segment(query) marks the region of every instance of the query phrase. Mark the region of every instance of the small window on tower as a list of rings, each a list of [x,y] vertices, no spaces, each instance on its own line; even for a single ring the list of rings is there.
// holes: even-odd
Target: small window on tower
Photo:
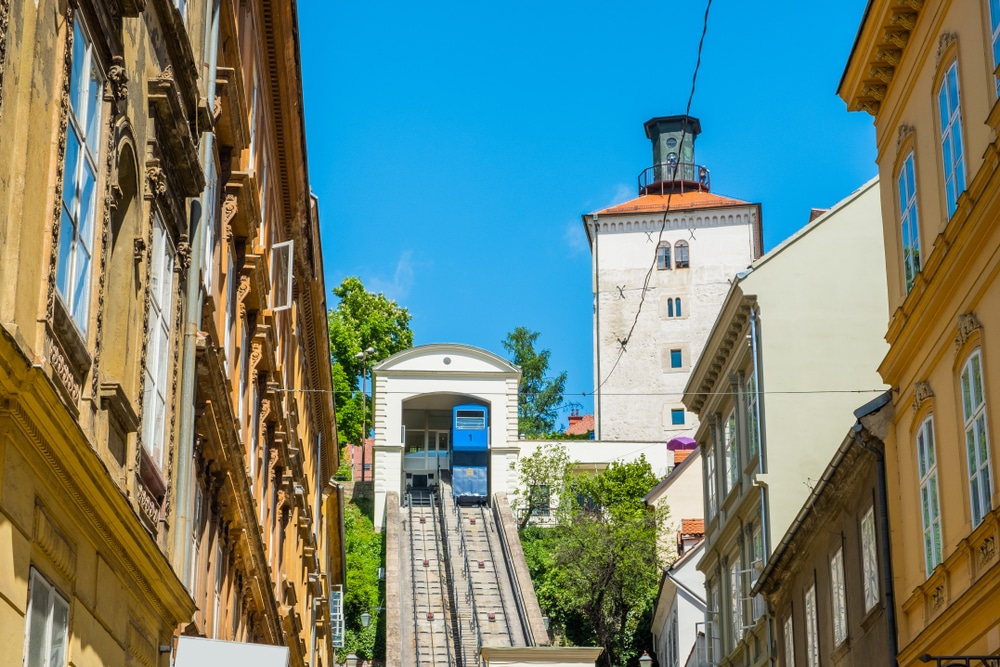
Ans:
[[[685,424],[685,411],[682,409],[671,409],[671,417],[672,425],[680,426]]]
[[[671,368],[677,369],[682,367],[682,351],[679,349],[671,349],[670,352],[670,364]]]
[[[671,262],[671,247],[669,243],[663,242],[658,245],[657,250],[657,270],[671,270],[672,267]]]
[[[689,247],[687,241],[679,240],[674,244],[675,258],[675,268],[679,269],[684,268],[689,268]]]

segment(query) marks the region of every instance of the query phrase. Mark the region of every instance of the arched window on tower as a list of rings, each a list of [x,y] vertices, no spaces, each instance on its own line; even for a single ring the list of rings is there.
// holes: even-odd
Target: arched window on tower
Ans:
[[[667,242],[661,242],[657,248],[657,270],[671,270],[672,267],[671,262],[671,245]]]
[[[675,258],[675,267],[678,269],[685,268],[689,268],[689,247],[687,241],[679,240],[674,244]]]

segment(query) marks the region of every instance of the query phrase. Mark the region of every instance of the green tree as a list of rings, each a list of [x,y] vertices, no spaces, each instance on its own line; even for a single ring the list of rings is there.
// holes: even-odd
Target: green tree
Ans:
[[[370,504],[364,507],[352,502],[345,504],[345,541],[347,586],[344,598],[345,636],[345,647],[340,651],[342,659],[352,651],[360,658],[371,659],[384,652],[384,647],[379,645],[378,639],[384,644],[384,637],[378,637],[383,616],[375,612],[384,598],[383,584],[378,581],[378,569],[383,563],[383,536],[375,532],[370,515]],[[361,622],[361,615],[364,611],[373,615],[373,621],[366,629]]]
[[[581,475],[572,479],[570,497],[558,514],[559,525],[549,529],[528,526],[520,535],[540,603],[564,641],[578,645],[601,645],[605,651],[601,659],[610,667],[623,667],[634,662],[648,644],[647,639],[661,568],[658,558],[657,529],[666,518],[666,509],[650,510],[641,499],[659,482],[645,458],[627,463],[613,462],[608,469],[597,475]]]
[[[563,372],[551,379],[546,378],[551,354],[549,350],[535,351],[535,344],[541,334],[519,326],[507,335],[502,344],[511,356],[511,362],[522,370],[518,391],[518,421],[519,431],[527,437],[532,438],[540,437],[552,431],[558,417],[558,409],[562,406],[567,374]]]
[[[518,463],[518,472],[520,480],[519,489],[512,494],[511,507],[519,523],[519,531],[523,531],[532,517],[541,509],[559,508],[571,504],[569,491],[571,478],[572,463],[565,447],[557,443],[545,443],[528,456],[521,457]]]
[[[409,326],[411,316],[406,308],[400,306],[380,293],[376,295],[367,291],[358,277],[348,277],[332,292],[340,300],[338,306],[328,312],[328,324],[333,366],[333,378],[338,439],[342,447],[348,443],[362,443],[363,423],[371,424],[370,414],[371,404],[360,392],[362,373],[368,372],[371,365],[413,345],[413,334]],[[356,355],[370,347],[376,351],[365,360],[358,359]]]

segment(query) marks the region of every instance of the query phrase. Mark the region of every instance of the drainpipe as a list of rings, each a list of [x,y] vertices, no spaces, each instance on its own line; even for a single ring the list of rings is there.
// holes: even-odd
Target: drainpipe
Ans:
[[[181,579],[189,586],[190,558],[190,518],[193,511],[192,475],[193,465],[194,422],[196,359],[196,340],[199,329],[202,306],[202,295],[200,273],[204,242],[203,206],[201,201],[192,199],[189,232],[192,246],[187,274],[186,299],[184,311],[180,397],[178,401],[179,411],[179,426],[177,456],[176,513],[173,526],[173,563],[180,568]],[[205,132],[202,150],[202,160],[212,159],[214,134]]]
[[[601,349],[600,336],[600,295],[599,272],[599,246],[598,237],[599,233],[598,214],[592,215],[594,246],[594,284],[595,306],[595,338],[596,364],[595,411],[596,415],[595,426],[595,440],[600,441],[602,437],[601,420],[601,386],[602,382],[600,368]]]
[[[896,633],[896,621],[894,587],[891,569],[891,558],[889,521],[887,507],[887,493],[885,459],[882,451],[865,440],[861,434],[865,428],[859,420],[853,427],[853,435],[856,442],[875,456],[877,467],[877,489],[879,501],[879,527],[881,535],[881,556],[883,563],[883,584],[885,591],[887,614],[890,667],[898,667],[898,641]]]

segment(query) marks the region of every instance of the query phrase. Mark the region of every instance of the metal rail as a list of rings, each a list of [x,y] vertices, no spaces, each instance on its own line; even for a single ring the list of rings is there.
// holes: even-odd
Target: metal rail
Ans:
[[[445,551],[448,556],[446,566],[450,576],[450,590],[452,597],[452,608],[455,615],[453,626],[457,634],[456,643],[460,648],[461,662],[460,667],[477,667],[481,664],[479,649],[482,645],[482,638],[478,622],[471,584],[469,580],[467,564],[462,569],[462,575],[466,583],[465,600],[470,606],[469,626],[475,630],[475,636],[467,636],[464,626],[464,619],[459,609],[459,594],[455,566],[452,560],[453,553],[449,535],[451,531],[448,521],[448,511],[447,502],[449,487],[442,481],[442,503],[440,511],[445,545]],[[460,556],[464,551],[464,546],[459,529],[459,544],[455,545]],[[474,652],[473,658],[470,660],[467,649],[471,639],[474,643],[472,647]],[[451,508],[452,513],[458,514],[457,506],[452,501]],[[460,517],[457,523],[460,529],[461,523]]]
[[[448,629],[448,622],[449,618],[448,607],[444,599],[446,594],[445,585],[445,580],[442,576],[442,567],[441,538],[438,532],[438,522],[433,520],[433,511],[436,504],[434,492],[430,494],[435,551],[441,607],[445,629],[444,633],[445,645],[445,651],[448,657],[448,665],[455,665],[454,652],[452,649]],[[434,634],[432,629],[432,643]],[[426,541],[426,532],[424,532],[425,538]]]
[[[411,555],[411,588],[413,604],[414,646],[418,667],[425,664],[429,667],[436,667],[441,664],[439,658],[439,650],[443,648],[445,665],[454,665],[448,627],[448,615],[444,597],[445,593],[441,570],[441,545],[437,530],[437,523],[434,519],[435,494],[428,495],[433,535],[432,539],[436,568],[436,572],[432,572],[428,556],[431,548],[428,542],[428,531],[426,525],[414,522],[414,506],[412,494],[407,494],[407,503],[409,507]],[[416,583],[418,576],[418,570],[423,570],[423,585],[424,612],[431,615],[426,619],[430,624],[423,638],[420,629],[420,606]],[[444,624],[444,633],[437,632],[434,626],[438,620]],[[413,532],[421,525],[419,546]],[[438,634],[443,634],[444,646],[440,645]],[[418,568],[417,564],[425,561],[428,565]],[[422,654],[429,651],[429,659]],[[440,619],[435,618],[433,614],[440,614]],[[438,599],[435,603],[435,592]]]
[[[490,530],[496,532],[495,524],[487,513],[486,505],[479,505],[482,527],[493,570],[493,577],[496,582],[498,595],[503,614],[506,630],[511,647],[515,645],[514,633],[510,621],[510,615],[507,602],[505,599],[505,586],[504,586],[497,568],[498,564],[493,546],[493,541],[490,537]],[[501,557],[504,561],[504,566],[507,565],[502,553]]]
[[[513,592],[514,601],[521,624],[526,646],[535,646],[535,641],[530,627],[530,623],[521,585],[518,579],[506,533],[503,529],[503,524],[501,520],[499,509],[494,502],[492,511],[495,523],[501,527],[497,532],[500,539],[501,548]]]
[[[421,666],[420,653],[417,646],[419,634],[419,630],[417,620],[417,613],[416,574],[415,567],[416,559],[415,542],[413,534],[414,529],[412,496],[408,492],[405,496],[405,502],[408,509],[408,517],[410,524],[409,534],[410,548],[410,564],[411,574],[410,578],[411,588],[411,598],[413,625],[414,649],[416,663],[417,667]]]

